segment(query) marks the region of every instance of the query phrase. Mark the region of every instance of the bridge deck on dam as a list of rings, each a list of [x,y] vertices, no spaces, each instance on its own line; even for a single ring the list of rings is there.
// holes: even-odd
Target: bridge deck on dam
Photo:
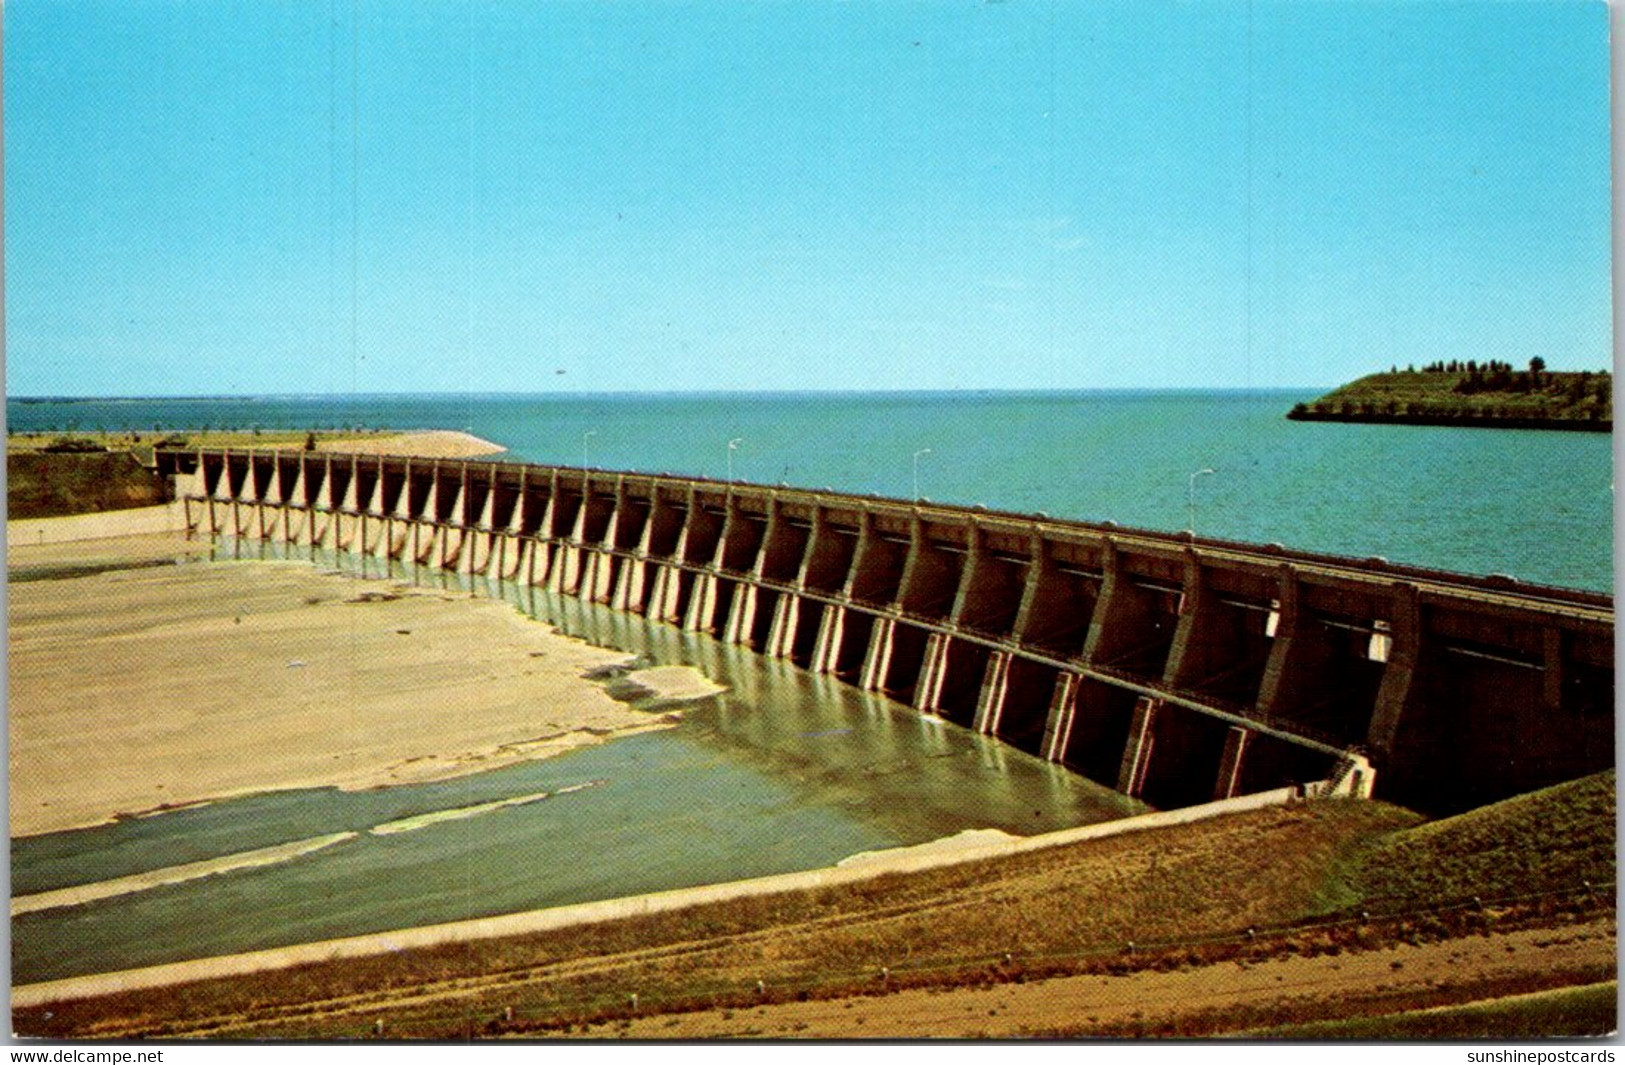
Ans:
[[[234,450],[164,455],[193,529],[201,533],[274,539],[520,581],[698,631],[879,692],[1006,742],[1163,808],[1373,769],[1377,795],[1433,812],[1463,809],[1613,765],[1613,601],[1605,595],[1301,551],[964,507],[672,476],[502,463]]]

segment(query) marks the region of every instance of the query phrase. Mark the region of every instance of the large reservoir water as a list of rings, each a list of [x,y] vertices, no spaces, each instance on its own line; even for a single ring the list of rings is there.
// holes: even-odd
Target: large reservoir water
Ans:
[[[382,426],[397,428],[462,428],[508,447],[516,460],[709,476],[744,480],[908,497],[915,489],[930,499],[1173,530],[1194,526],[1202,534],[1480,573],[1504,572],[1528,581],[1605,590],[1612,588],[1612,439],[1609,434],[1289,422],[1283,414],[1310,393],[1278,392],[1130,392],[277,397],[225,400],[7,401],[11,430],[235,427]]]

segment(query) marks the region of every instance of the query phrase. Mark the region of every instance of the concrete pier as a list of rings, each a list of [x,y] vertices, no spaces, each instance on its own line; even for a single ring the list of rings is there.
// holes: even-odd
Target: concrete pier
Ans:
[[[1613,765],[1613,606],[1608,596],[1311,553],[959,507],[683,478],[498,463],[236,450],[167,456],[195,532],[327,547],[536,585],[718,638],[911,704],[1165,807],[1326,777],[1353,752],[1370,760],[1356,775],[1362,788],[1433,812],[1465,808]]]

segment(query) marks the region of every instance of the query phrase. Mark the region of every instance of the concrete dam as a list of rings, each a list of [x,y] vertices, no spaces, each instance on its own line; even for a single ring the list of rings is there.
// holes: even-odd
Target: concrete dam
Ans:
[[[991,736],[1164,809],[1310,781],[1443,814],[1584,775],[1613,765],[1613,604],[1606,595],[1293,550],[985,509],[673,476],[529,465],[317,453],[218,450],[159,453],[194,532],[345,551],[533,585],[696,631],[838,678]]]

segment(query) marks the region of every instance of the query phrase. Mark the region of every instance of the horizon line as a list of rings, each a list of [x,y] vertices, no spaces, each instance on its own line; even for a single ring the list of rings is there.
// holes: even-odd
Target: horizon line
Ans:
[[[114,402],[163,400],[201,402],[272,400],[333,400],[391,398],[529,398],[564,399],[606,397],[648,397],[652,398],[730,396],[789,397],[800,396],[928,396],[1125,394],[1142,393],[1183,394],[1251,394],[1297,392],[1340,387],[1336,385],[1201,386],[1091,386],[983,388],[924,388],[830,389],[808,388],[761,389],[713,389],[541,391],[502,390],[480,391],[429,390],[361,392],[261,392],[226,394],[6,394],[7,403],[92,402]]]

